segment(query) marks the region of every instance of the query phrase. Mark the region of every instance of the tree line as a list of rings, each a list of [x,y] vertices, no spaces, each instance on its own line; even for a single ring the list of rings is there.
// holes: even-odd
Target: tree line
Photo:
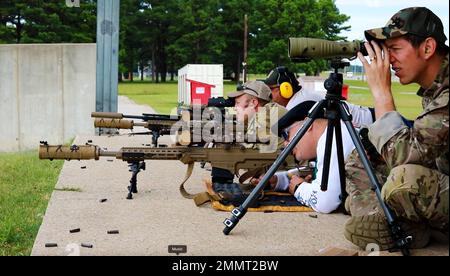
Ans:
[[[223,64],[224,74],[238,80],[241,72],[244,55],[244,16],[248,17],[248,31],[247,38],[248,48],[247,69],[249,73],[265,74],[277,65],[286,65],[298,72],[314,75],[327,68],[326,62],[320,60],[304,64],[292,63],[288,56],[288,37],[311,37],[332,40],[346,39],[338,34],[343,30],[347,30],[351,27],[344,25],[349,17],[339,12],[334,0],[155,0],[151,1],[135,0],[121,0],[120,7],[119,62],[119,71],[123,73],[134,72],[151,64],[154,81],[165,82],[168,74],[172,80],[177,70],[187,64]],[[80,0],[80,7],[67,7],[64,0],[0,0],[0,43],[93,43],[96,39],[96,0]]]

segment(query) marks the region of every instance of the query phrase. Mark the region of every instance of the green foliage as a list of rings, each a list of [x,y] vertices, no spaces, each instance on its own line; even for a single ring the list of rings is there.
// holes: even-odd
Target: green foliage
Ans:
[[[324,61],[317,61],[302,65],[291,63],[287,53],[289,37],[310,37],[334,40],[343,39],[337,35],[342,31],[350,28],[346,26],[340,26],[350,17],[340,14],[333,0],[298,0],[294,1],[272,0],[267,1],[257,1],[257,7],[251,17],[251,51],[249,55],[249,60],[250,72],[257,73],[264,72],[268,72],[276,66],[283,65],[289,66],[292,70],[304,72],[308,75],[315,75],[328,67]]]
[[[236,81],[239,75],[243,58],[244,16],[248,15],[249,34],[248,43],[248,70],[253,73],[266,73],[275,66],[285,64],[297,71],[304,72],[308,75],[313,75],[328,67],[324,61],[313,62],[306,65],[292,64],[287,54],[287,42],[289,37],[304,36],[338,40],[340,31],[350,28],[341,24],[348,20],[348,16],[340,14],[332,0],[231,0],[182,0],[146,1],[122,0],[123,10],[134,11],[134,17],[129,23],[126,19],[121,21],[121,29],[131,37],[124,36],[121,47],[126,49],[122,54],[123,60],[130,63],[127,67],[123,61],[122,65],[130,71],[134,70],[133,65],[137,62],[144,64],[146,60],[152,59],[155,73],[164,81],[167,72],[175,72],[178,68],[190,63],[214,63],[223,64],[225,76],[234,74]],[[142,43],[132,39],[137,36]],[[135,9],[139,5],[139,12]]]
[[[73,8],[67,7],[65,1],[57,0],[2,0],[0,7],[0,36],[3,43],[60,43],[64,42],[71,43],[76,43],[95,42],[96,16],[96,2],[89,0],[81,0],[79,8]]]
[[[274,67],[280,65],[289,66],[292,70],[312,75],[316,74],[327,67],[324,61],[313,62],[305,65],[293,64],[287,54],[287,44],[289,37],[313,37],[334,40],[342,39],[338,33],[350,27],[342,25],[350,18],[340,13],[333,0],[151,0],[120,0],[120,7],[119,46],[120,72],[124,73],[133,72],[148,66],[150,62],[156,77],[155,82],[166,81],[166,73],[173,73],[186,64],[193,63],[223,64],[226,77],[234,73],[235,82],[238,79],[244,57],[244,16],[248,14],[248,57],[247,62],[248,72],[265,74]],[[80,0],[80,7],[73,8],[67,7],[64,0],[1,0],[0,5],[0,43],[70,43],[95,42],[96,35],[96,0]]]
[[[37,151],[30,152],[13,154],[0,153],[0,256],[9,255],[29,255],[40,226],[52,191],[56,183],[58,176],[64,161],[44,162],[38,159]]]

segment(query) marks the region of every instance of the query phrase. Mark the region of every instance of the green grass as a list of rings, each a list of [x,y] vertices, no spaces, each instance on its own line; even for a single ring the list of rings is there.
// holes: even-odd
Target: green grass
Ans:
[[[416,93],[419,88],[417,84],[406,85],[402,85],[396,82],[393,82],[392,85],[393,94],[396,106],[398,111],[405,117],[409,119],[413,119],[417,117],[422,110],[421,102],[421,98],[416,95]],[[369,90],[366,82],[355,80],[347,80],[343,82],[349,86],[349,102],[365,106],[373,106],[373,98]]]
[[[166,114],[174,112],[177,105],[177,83],[173,82],[161,84],[147,82],[119,83],[119,94],[127,96],[138,104],[145,104],[150,106],[155,109],[157,113]],[[410,119],[414,119],[421,111],[421,98],[414,94],[418,89],[418,85],[415,84],[404,86],[399,83],[393,83],[393,93],[397,109],[402,115]],[[373,106],[373,99],[366,82],[358,80],[347,80],[343,83],[350,85],[349,94],[349,102],[356,104],[367,106]],[[235,83],[228,81],[224,81],[224,96],[236,89]],[[251,80],[263,77],[259,75],[255,76],[250,76]]]
[[[0,256],[11,255],[30,255],[33,244],[43,218],[52,191],[56,183],[64,161],[46,162],[38,159],[38,155],[36,151],[31,152],[0,154]]]
[[[177,83],[175,82],[164,83],[134,82],[129,82],[125,83],[119,83],[119,95],[123,95],[128,97],[134,101],[138,104],[145,104],[150,106],[158,112],[158,113],[169,114],[173,108],[176,108],[177,104]]]
[[[141,82],[125,82],[119,84],[119,95],[123,95],[128,97],[138,104],[143,104],[151,106],[158,113],[165,114],[169,114],[176,111],[178,96],[178,87],[176,82],[161,83]],[[233,82],[224,81],[224,92],[225,96],[229,93],[235,90],[236,86]]]

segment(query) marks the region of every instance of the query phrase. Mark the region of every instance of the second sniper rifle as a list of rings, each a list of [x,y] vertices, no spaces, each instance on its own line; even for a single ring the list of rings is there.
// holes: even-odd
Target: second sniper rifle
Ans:
[[[94,126],[98,128],[134,129],[134,127],[143,127],[149,129],[151,132],[132,133],[131,135],[152,134],[152,147],[158,147],[158,140],[161,135],[170,135],[173,126],[182,120],[190,123],[194,128],[197,121],[191,121],[191,118],[195,118],[195,106],[189,106],[187,107],[179,107],[178,111],[179,115],[170,115],[150,114],[144,113],[141,115],[126,115],[121,113],[103,112],[92,112],[91,117],[95,118]],[[214,122],[216,128],[225,126],[225,120],[231,116],[226,116],[226,108],[234,106],[234,101],[231,99],[226,99],[222,97],[209,99],[207,105],[199,105],[200,115],[207,114],[207,118],[199,118],[204,120],[202,124]],[[129,119],[135,119],[142,120],[142,122],[136,122],[133,120],[126,120]],[[185,143],[184,145],[188,145],[191,141]],[[233,122],[235,117],[230,117]],[[217,113],[215,109],[220,111]]]
[[[158,144],[158,140],[161,135],[169,135],[171,128],[174,124],[180,120],[180,116],[175,116],[154,114],[130,115],[125,115],[121,113],[103,112],[92,112],[91,117],[95,118],[94,126],[98,128],[134,129],[135,126],[144,127],[150,130],[150,132],[138,133],[134,134],[152,134],[152,145],[156,148]],[[132,120],[125,120],[128,119],[138,119],[144,122],[135,122]]]

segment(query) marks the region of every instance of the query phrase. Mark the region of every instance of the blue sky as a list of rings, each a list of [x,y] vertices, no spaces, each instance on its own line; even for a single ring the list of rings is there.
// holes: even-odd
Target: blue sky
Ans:
[[[412,0],[336,0],[335,3],[340,12],[351,17],[346,25],[351,25],[351,32],[342,32],[342,35],[347,36],[347,40],[364,39],[364,30],[384,26],[392,15],[401,9],[414,6],[425,6],[434,12],[443,22],[445,35],[449,38],[449,4],[448,0],[428,0],[426,1]],[[447,40],[446,44],[449,45],[449,41]]]

